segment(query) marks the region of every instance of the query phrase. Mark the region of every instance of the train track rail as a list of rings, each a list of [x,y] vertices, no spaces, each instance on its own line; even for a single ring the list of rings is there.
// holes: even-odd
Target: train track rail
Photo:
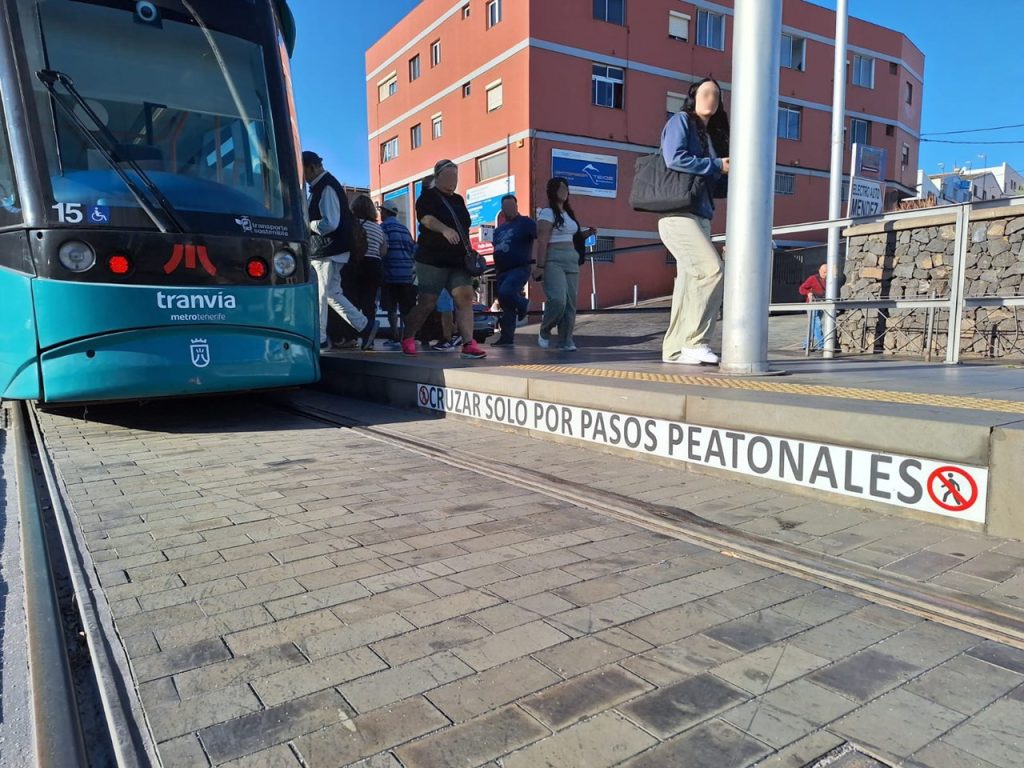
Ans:
[[[149,768],[160,764],[128,669],[128,662],[86,551],[60,484],[32,405],[11,402],[10,436],[14,448],[25,579],[28,654],[36,764],[44,768],[83,768],[87,766],[116,766],[120,768]]]
[[[828,555],[809,552],[798,547],[712,522],[684,509],[646,502],[500,461],[481,462],[479,457],[446,446],[440,447],[384,427],[374,426],[291,399],[276,401],[276,406],[293,414],[328,425],[349,429],[367,438],[467,471],[495,480],[512,483],[548,497],[607,514],[612,517],[670,537],[712,549],[729,556],[781,572],[1017,648],[1024,649],[1024,612],[980,596],[967,595],[941,586],[917,582]]]

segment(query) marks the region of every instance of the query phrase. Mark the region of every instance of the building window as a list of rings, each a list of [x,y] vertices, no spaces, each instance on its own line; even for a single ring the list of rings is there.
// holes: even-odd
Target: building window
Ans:
[[[889,68],[890,74],[894,76],[898,74],[899,68],[897,62],[889,62]]]
[[[431,66],[435,67],[439,65],[441,61],[441,40],[436,40],[431,43],[430,49],[431,57]]]
[[[906,168],[910,166],[910,155],[911,149],[908,144],[904,143],[902,146],[901,157],[901,167]]]
[[[906,104],[911,105],[913,104],[913,83],[909,81],[905,82],[906,88],[906,94],[905,101],[906,99]]]
[[[391,161],[398,157],[399,151],[399,140],[397,136],[381,144],[381,163],[386,163]]]
[[[468,3],[462,7],[462,19],[466,19],[470,18],[471,14],[471,5]]]
[[[592,250],[588,249],[588,258],[597,263],[614,263],[615,259],[615,254],[607,251],[613,251],[616,246],[616,241],[614,237],[597,235],[596,238],[596,243]]]
[[[886,136],[891,137],[895,135],[895,126],[891,125],[886,125],[885,132]]]
[[[486,93],[487,111],[490,112],[499,109],[503,104],[503,86],[501,80],[486,87]]]
[[[508,153],[505,148],[499,151],[477,159],[477,182],[508,175]]]
[[[684,41],[688,41],[689,37],[689,28],[691,17],[686,14],[674,11],[669,11],[669,37],[673,39]]]
[[[594,105],[622,110],[624,101],[624,69],[595,64],[592,68],[592,101]]]
[[[437,140],[443,135],[443,119],[441,113],[432,117],[432,139]]]
[[[411,149],[415,150],[422,145],[422,128],[421,124],[415,124],[410,130],[410,141]]]
[[[593,0],[593,19],[600,20],[620,25],[625,25],[625,0]]]
[[[782,43],[781,62],[783,67],[803,71],[805,71],[806,40],[802,38],[793,36],[788,34],[782,34]]]
[[[414,81],[420,77],[421,69],[421,64],[420,55],[418,54],[409,60],[409,80]]]
[[[859,55],[855,55],[853,62],[853,84],[859,86],[871,89],[874,89],[874,58]]]
[[[801,126],[802,108],[788,105],[780,105],[778,116],[778,132],[779,138],[797,141],[801,139]]]
[[[855,118],[851,120],[851,140],[853,144],[870,145],[871,137],[871,125],[869,121]]]
[[[462,89],[462,94],[463,98],[468,98],[471,94],[471,84],[472,83],[468,82],[463,84]]]
[[[775,195],[795,195],[795,174],[777,171],[775,174]]]
[[[724,15],[698,9],[697,18],[697,45],[718,50],[725,50],[725,19]]]
[[[682,111],[686,99],[686,95],[672,92],[668,92],[666,99],[666,106],[667,118],[670,118]]]
[[[487,4],[487,29],[491,28],[501,22],[502,18],[502,0],[490,0]]]
[[[378,94],[380,103],[384,101],[397,93],[398,85],[398,81],[397,74],[393,73],[378,84]]]

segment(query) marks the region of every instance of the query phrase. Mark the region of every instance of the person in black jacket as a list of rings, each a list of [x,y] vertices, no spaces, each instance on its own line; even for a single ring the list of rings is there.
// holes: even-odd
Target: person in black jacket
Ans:
[[[435,307],[440,293],[447,288],[455,302],[457,331],[464,341],[461,352],[464,359],[478,359],[486,357],[486,353],[473,338],[473,307],[474,299],[473,278],[465,268],[465,255],[469,247],[468,236],[471,219],[462,196],[455,192],[458,184],[458,167],[451,160],[441,160],[435,166],[432,186],[424,190],[416,202],[416,215],[422,228],[415,254],[419,292],[416,306],[405,319],[405,332],[401,343],[403,355],[417,356],[416,335]]]
[[[341,271],[350,258],[354,220],[345,191],[335,177],[325,171],[322,159],[316,153],[307,151],[302,153],[304,179],[309,186],[309,213],[311,232],[311,256],[313,268],[317,276],[320,302],[320,346],[322,350],[329,348],[330,344],[327,334],[328,308],[333,309],[362,336],[364,349],[371,344],[378,326],[373,318],[368,318],[344,295],[341,285]]]

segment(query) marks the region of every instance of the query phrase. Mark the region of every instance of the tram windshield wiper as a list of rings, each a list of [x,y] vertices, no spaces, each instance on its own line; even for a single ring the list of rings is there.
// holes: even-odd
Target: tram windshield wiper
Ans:
[[[182,233],[186,231],[174,206],[134,159],[124,156],[119,152],[117,140],[74,85],[70,77],[62,72],[54,70],[40,70],[36,75],[68,119],[88,142],[96,149],[129,190],[140,206],[162,233],[176,232]],[[94,124],[103,141],[85,123],[76,111],[60,98],[56,90],[59,83]],[[158,211],[134,179],[121,167],[125,163],[141,182],[156,203]]]

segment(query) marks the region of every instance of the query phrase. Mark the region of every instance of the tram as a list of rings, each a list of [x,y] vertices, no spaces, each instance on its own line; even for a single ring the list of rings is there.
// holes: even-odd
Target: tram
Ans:
[[[289,65],[295,25],[283,0],[0,0],[0,398],[36,400],[48,404],[144,399],[283,387],[312,382],[319,378],[317,299],[309,262],[305,205]]]

